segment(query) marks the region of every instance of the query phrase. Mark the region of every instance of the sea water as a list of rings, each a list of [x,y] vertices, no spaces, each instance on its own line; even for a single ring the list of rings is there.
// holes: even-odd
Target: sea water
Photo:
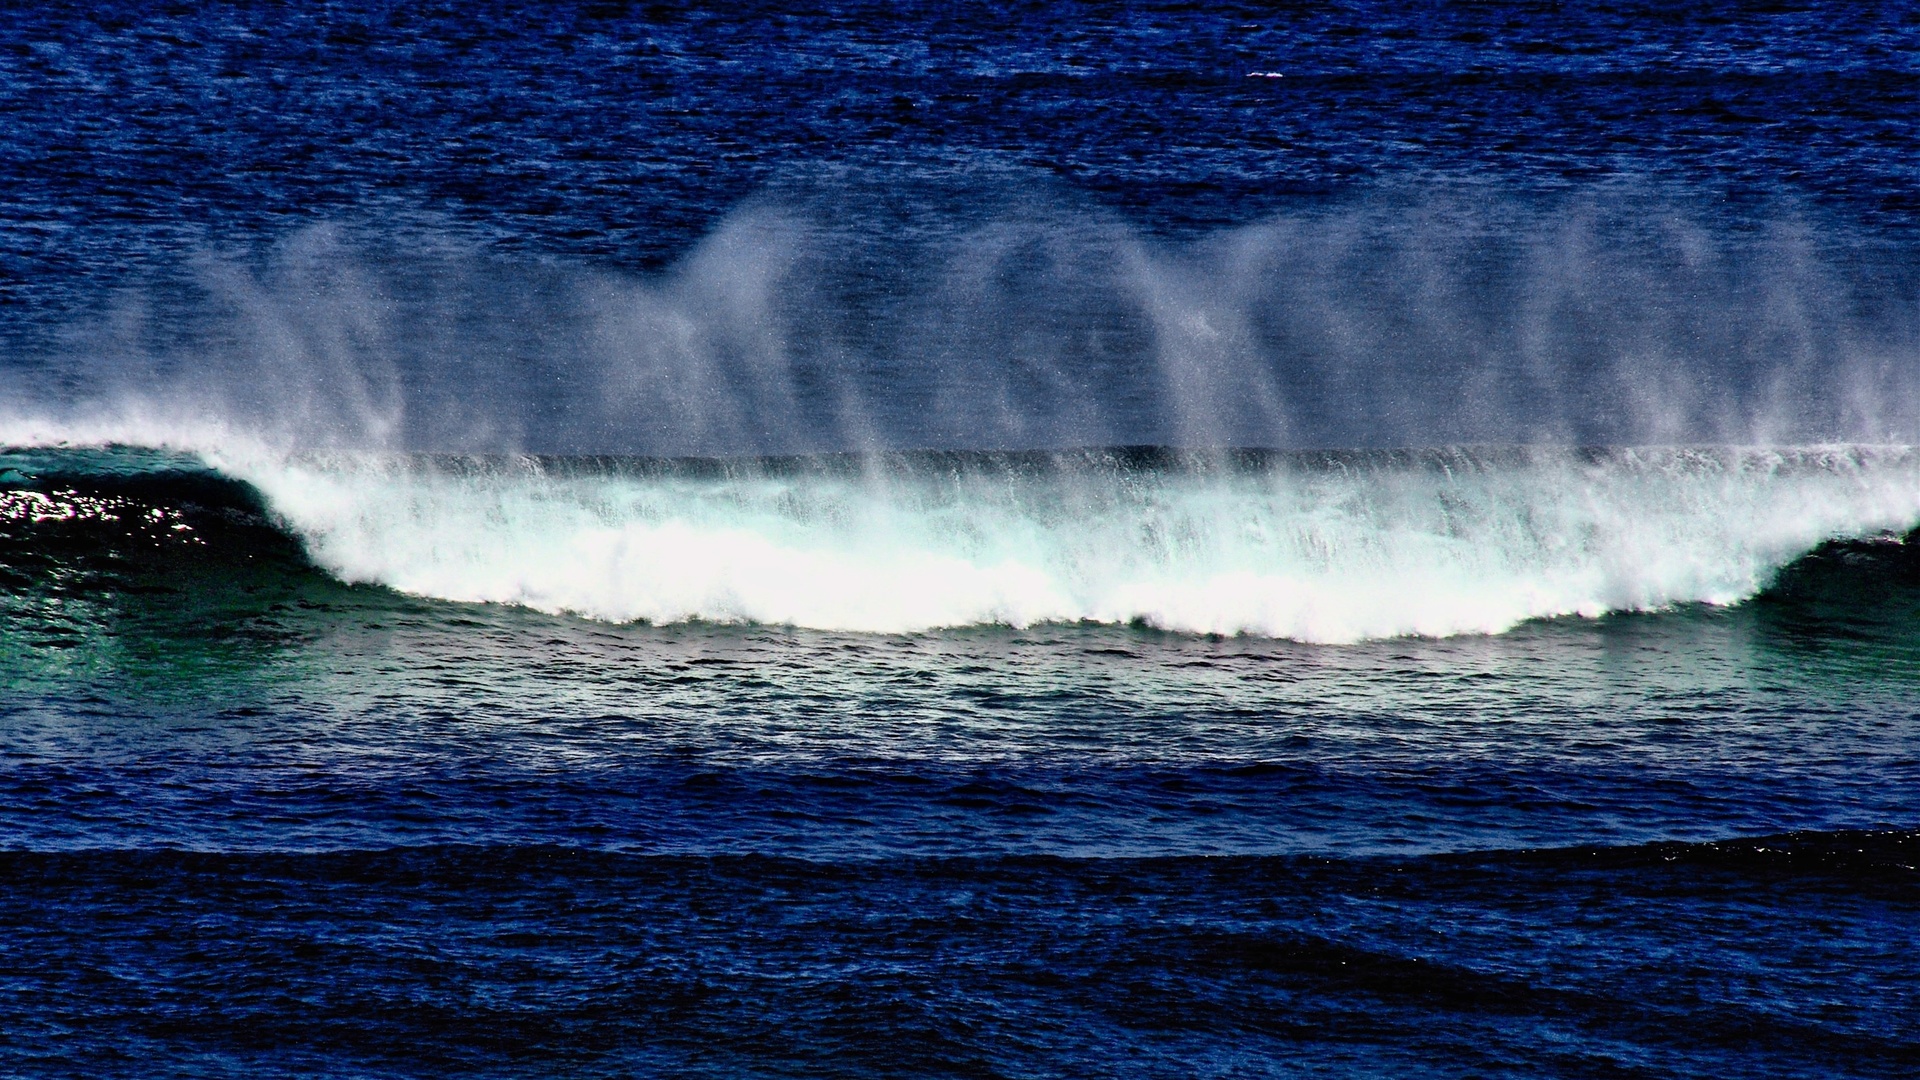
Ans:
[[[316,9],[5,14],[0,449],[0,1072],[92,1076],[1902,1076],[1920,1068],[1920,537],[1920,297],[1913,274],[1914,24],[1875,6],[1759,10],[1041,7],[985,20],[925,4],[792,13],[616,5],[438,12],[337,4]]]

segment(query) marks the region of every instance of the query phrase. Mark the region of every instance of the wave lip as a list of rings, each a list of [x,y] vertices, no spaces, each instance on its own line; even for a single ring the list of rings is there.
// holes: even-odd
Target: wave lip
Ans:
[[[1920,456],[1905,448],[1838,447],[1782,450],[1452,451],[1341,455],[1100,452],[1052,455],[941,455],[719,463],[307,454],[224,466],[257,488],[318,565],[341,578],[452,601],[506,603],[618,622],[748,622],[850,631],[907,632],[974,624],[1137,623],[1174,631],[1271,636],[1317,642],[1501,632],[1529,619],[1741,601],[1759,593],[1786,564],[1828,539],[1910,531],[1920,519]]]

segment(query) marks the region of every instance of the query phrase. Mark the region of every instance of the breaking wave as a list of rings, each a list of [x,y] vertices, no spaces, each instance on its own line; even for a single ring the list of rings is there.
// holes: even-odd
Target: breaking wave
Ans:
[[[499,603],[616,622],[744,622],[867,632],[1087,621],[1320,642],[1501,632],[1530,619],[1742,601],[1764,590],[1781,570],[1828,539],[1902,535],[1920,523],[1920,455],[1907,448],[1830,447],[1793,449],[1487,450],[1321,453],[1112,450],[1053,453],[927,453],[726,460],[201,452],[214,484],[240,482],[318,567],[339,579],[447,601]],[[182,458],[66,450],[9,457],[5,516],[63,522],[76,516],[130,517],[184,543],[195,535],[173,505],[216,497],[181,489]],[[168,497],[129,495],[127,474],[172,475]],[[82,475],[120,477],[106,497]]]
[[[1742,601],[1826,540],[1908,534],[1920,520],[1919,291],[1900,253],[1869,253],[1848,230],[1714,228],[1670,203],[1601,193],[1557,205],[1449,195],[1333,204],[1182,241],[1149,235],[1094,207],[1039,198],[978,209],[930,196],[859,210],[861,190],[736,208],[675,265],[644,274],[503,260],[424,229],[392,238],[336,224],[298,231],[251,255],[208,253],[177,280],[134,285],[51,354],[21,361],[0,415],[0,447],[152,447],[175,457],[62,450],[20,465],[5,507],[10,530],[125,516],[109,501],[62,518],[54,474],[180,476],[188,458],[252,492],[260,520],[334,577],[449,601],[503,603],[620,622],[726,621],[879,632],[1084,621],[1325,642],[1502,631],[1530,619]],[[158,548],[202,534],[165,504],[144,509]],[[1311,452],[1302,447],[1504,446],[1510,449]],[[1035,448],[1176,445],[1184,450],[1039,450]]]

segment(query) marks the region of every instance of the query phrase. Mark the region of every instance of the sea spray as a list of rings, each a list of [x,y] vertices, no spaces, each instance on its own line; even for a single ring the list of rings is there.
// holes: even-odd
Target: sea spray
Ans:
[[[18,380],[2,410],[78,420],[118,415],[221,428],[287,449],[712,456],[1131,445],[1300,448],[1529,444],[1562,445],[1908,443],[1920,438],[1920,397],[1909,374],[1920,351],[1920,293],[1903,258],[1847,245],[1848,231],[1783,207],[1772,222],[1729,229],[1681,202],[1607,188],[1551,200],[1454,191],[1379,193],[1180,238],[1157,235],[1081,200],[1036,194],[959,205],[931,194],[868,207],[857,191],[775,192],[733,208],[673,264],[648,273],[504,256],[430,223],[331,222],[288,232],[252,251],[207,251],[183,261],[176,281],[130,285],[92,321],[82,319]]]

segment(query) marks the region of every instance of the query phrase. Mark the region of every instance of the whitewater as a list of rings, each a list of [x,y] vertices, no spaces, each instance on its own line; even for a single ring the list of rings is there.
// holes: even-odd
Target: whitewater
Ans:
[[[1781,569],[1828,540],[1901,541],[1920,521],[1920,454],[1906,447],[1554,449],[1537,447],[1319,453],[1134,449],[1012,453],[940,452],[735,459],[670,459],[283,452],[238,443],[192,450],[186,458],[251,486],[316,565],[342,580],[450,602],[506,604],[612,622],[764,624],[890,634],[967,626],[1089,622],[1333,644],[1391,637],[1499,633],[1531,619],[1740,603],[1765,589]],[[4,438],[13,445],[73,446],[42,435]]]

